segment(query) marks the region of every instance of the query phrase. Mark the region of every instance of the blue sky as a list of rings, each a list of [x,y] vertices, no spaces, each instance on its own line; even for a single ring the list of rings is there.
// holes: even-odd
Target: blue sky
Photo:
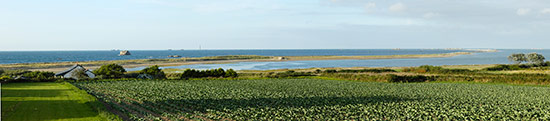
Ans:
[[[0,50],[93,50],[116,49],[198,49],[199,44],[205,49],[359,49],[382,48],[547,48],[550,43],[550,1],[544,0],[375,0],[200,0],[194,1],[176,0],[32,0],[2,0],[0,4]]]

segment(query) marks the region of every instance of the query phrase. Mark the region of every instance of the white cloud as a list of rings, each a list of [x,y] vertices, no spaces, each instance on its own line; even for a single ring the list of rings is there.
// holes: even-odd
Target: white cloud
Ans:
[[[370,2],[366,4],[365,7],[365,8],[367,12],[371,12],[375,10],[372,10],[376,8],[376,3],[372,2]]]
[[[399,3],[394,4],[389,7],[389,10],[395,12],[400,12],[406,10],[407,8],[403,3],[399,2]]]
[[[438,14],[440,13],[429,12],[427,13],[426,13],[422,16],[425,18],[432,18],[440,15]]]
[[[526,14],[530,13],[531,9],[527,8],[519,8],[518,10],[517,8],[516,14],[521,16],[524,15],[528,15]]]
[[[550,14],[550,8],[545,8],[541,10],[540,13],[543,14]]]

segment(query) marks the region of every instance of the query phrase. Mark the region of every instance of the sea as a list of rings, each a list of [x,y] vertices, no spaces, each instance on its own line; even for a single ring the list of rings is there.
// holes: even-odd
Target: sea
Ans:
[[[90,61],[107,60],[149,59],[170,58],[169,55],[179,55],[183,57],[201,57],[212,56],[235,55],[251,55],[274,56],[318,56],[323,55],[346,56],[386,55],[432,54],[459,52],[467,52],[470,50],[423,49],[283,49],[279,50],[129,50],[132,55],[126,56],[118,56],[119,51],[25,51],[0,51],[0,64],[29,63],[56,62]],[[530,53],[534,52],[542,54],[546,57],[550,57],[550,50],[532,49],[497,49],[497,52],[490,52],[476,53],[469,55],[461,55],[452,57],[440,58],[392,59],[360,60],[319,60],[297,61],[261,62],[243,62],[220,64],[201,64],[163,67],[161,68],[178,68],[182,69],[187,68],[199,69],[230,68],[237,70],[260,70],[283,69],[317,68],[322,67],[404,67],[426,65],[463,65],[486,64],[508,64],[507,56],[514,53]],[[126,70],[131,71],[143,69],[145,67],[139,67],[135,68],[129,68]]]

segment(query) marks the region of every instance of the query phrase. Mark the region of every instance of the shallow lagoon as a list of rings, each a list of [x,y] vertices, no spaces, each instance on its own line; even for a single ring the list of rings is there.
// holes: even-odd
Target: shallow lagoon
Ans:
[[[387,59],[365,60],[323,60],[301,61],[291,61],[269,62],[243,62],[223,64],[202,64],[188,65],[176,66],[162,67],[165,68],[191,68],[198,69],[231,68],[237,70],[260,70],[283,69],[297,69],[306,68],[329,67],[404,67],[426,65],[462,65],[485,64],[504,64],[511,63],[507,60],[507,56],[513,53],[528,53],[535,52],[540,53],[550,58],[550,50],[532,50],[524,49],[522,50],[501,50],[498,52],[480,53],[476,53],[469,55],[462,55],[444,58],[427,58],[405,59]],[[129,71],[134,71],[143,69],[143,67],[138,68],[130,68]]]

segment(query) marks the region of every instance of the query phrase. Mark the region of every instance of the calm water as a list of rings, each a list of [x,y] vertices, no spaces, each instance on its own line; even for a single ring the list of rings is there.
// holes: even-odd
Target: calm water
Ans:
[[[323,49],[319,50],[171,50],[173,51],[166,50],[150,51],[138,50],[130,51],[132,55],[130,56],[118,56],[119,52],[117,51],[14,51],[0,51],[0,64],[21,63],[55,62],[80,61],[114,60],[140,59],[163,58],[168,58],[169,55],[179,55],[185,57],[198,57],[211,56],[234,55],[251,55],[274,56],[298,56],[321,55],[353,56],[356,55],[393,55],[416,54],[433,54],[442,53],[457,52],[460,50],[437,50],[415,49],[404,49],[400,50],[384,49],[346,49],[342,50],[336,49]]]
[[[535,52],[543,54],[546,57],[550,57],[550,50],[529,50],[525,49],[523,50],[500,50],[499,52],[483,53],[477,53],[470,55],[461,55],[452,57],[444,58],[429,58],[407,59],[390,59],[368,60],[330,60],[308,61],[295,61],[273,62],[244,62],[225,64],[208,64],[186,65],[181,66],[163,67],[166,68],[188,68],[203,69],[226,68],[232,68],[238,70],[259,70],[282,69],[314,68],[317,67],[402,67],[426,65],[461,65],[484,64],[502,64],[511,63],[507,60],[507,56],[513,53],[528,53]],[[130,71],[144,69],[142,68],[131,68]]]

